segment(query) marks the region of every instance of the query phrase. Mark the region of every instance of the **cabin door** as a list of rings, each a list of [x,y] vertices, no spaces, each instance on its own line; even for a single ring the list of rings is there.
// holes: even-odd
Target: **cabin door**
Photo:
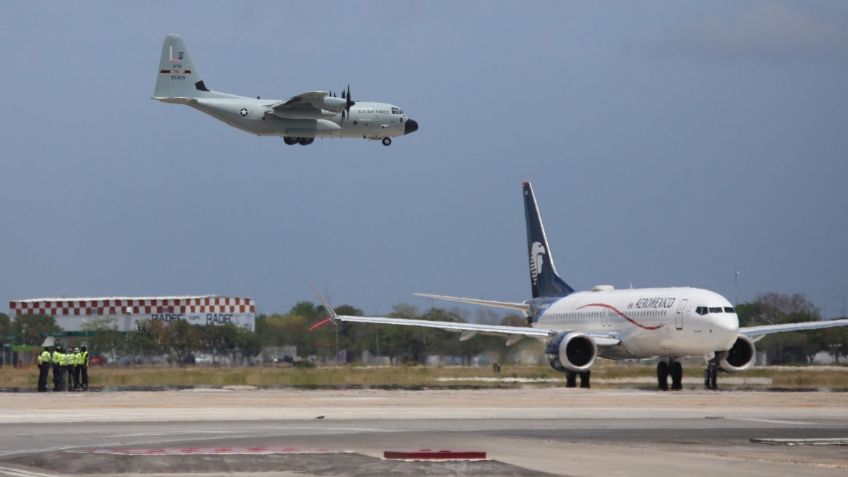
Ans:
[[[683,330],[683,316],[686,310],[688,302],[688,299],[683,299],[677,308],[675,316],[675,326],[677,330]]]

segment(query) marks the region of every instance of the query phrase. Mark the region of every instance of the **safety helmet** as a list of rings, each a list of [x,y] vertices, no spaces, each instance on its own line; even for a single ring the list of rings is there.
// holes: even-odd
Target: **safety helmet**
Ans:
[[[79,353],[80,352],[80,348],[79,347],[75,347],[74,351],[75,353]]]

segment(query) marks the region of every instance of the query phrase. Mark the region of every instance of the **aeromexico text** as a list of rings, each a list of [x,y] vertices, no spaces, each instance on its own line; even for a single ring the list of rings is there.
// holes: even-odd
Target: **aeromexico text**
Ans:
[[[642,309],[671,308],[675,301],[675,297],[644,297],[628,305],[628,309]]]
[[[179,320],[185,320],[194,323],[201,320],[204,315],[200,314],[189,314],[189,317],[184,313],[159,313],[159,314],[150,314],[151,319],[170,323],[171,322]],[[207,313],[205,316],[205,325],[214,325],[237,324],[234,318],[235,314],[231,313]]]

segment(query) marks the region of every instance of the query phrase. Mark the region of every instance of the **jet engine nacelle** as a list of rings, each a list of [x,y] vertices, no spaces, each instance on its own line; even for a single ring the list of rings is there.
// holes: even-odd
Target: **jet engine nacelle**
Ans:
[[[342,111],[347,106],[347,100],[343,98],[328,96],[323,97],[323,108],[337,113]]]
[[[567,371],[578,372],[588,371],[593,365],[597,356],[597,345],[591,337],[585,334],[577,332],[559,334],[547,343],[545,353],[551,367],[556,370],[563,372]]]
[[[753,341],[748,337],[740,334],[730,350],[722,352],[718,354],[720,368],[726,371],[732,372],[743,371],[747,369],[754,363],[756,354],[756,349]]]

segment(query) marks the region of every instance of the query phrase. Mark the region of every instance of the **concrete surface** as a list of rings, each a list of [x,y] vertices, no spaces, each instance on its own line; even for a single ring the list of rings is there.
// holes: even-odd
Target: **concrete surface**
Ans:
[[[445,391],[309,391],[205,390],[162,392],[57,394],[0,394],[0,475],[232,475],[522,475],[621,476],[688,475],[778,476],[782,475],[845,476],[848,468],[848,393],[804,392],[664,392],[524,388],[503,390]],[[344,454],[245,456],[118,456],[91,452],[127,448],[259,448],[271,446],[348,451]],[[413,466],[378,460],[384,450],[413,450],[423,448],[487,451],[492,463],[417,463]]]

